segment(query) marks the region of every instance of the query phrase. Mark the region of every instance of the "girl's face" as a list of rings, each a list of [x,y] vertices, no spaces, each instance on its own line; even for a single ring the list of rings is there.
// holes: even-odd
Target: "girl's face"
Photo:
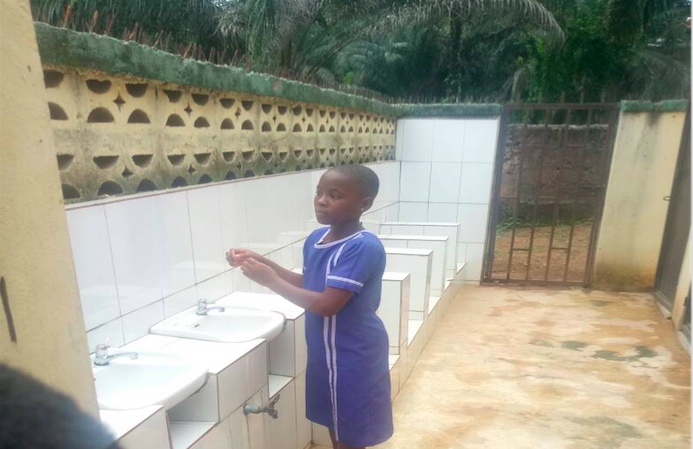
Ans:
[[[372,202],[372,198],[364,198],[358,186],[353,179],[345,175],[334,170],[328,170],[321,178],[316,189],[314,201],[314,207],[317,220],[320,224],[331,225],[349,221],[358,220],[363,212],[371,206]]]

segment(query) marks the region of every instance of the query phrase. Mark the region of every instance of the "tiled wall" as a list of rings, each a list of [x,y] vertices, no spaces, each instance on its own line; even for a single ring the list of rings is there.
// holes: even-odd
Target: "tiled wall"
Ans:
[[[258,290],[226,263],[224,255],[229,248],[241,246],[261,249],[276,261],[314,226],[312,202],[314,189],[323,171],[306,171],[297,173],[243,180],[133,196],[96,203],[84,203],[68,207],[67,215],[85,322],[91,349],[98,343],[109,341],[112,346],[120,346],[146,334],[150,326],[194,304],[201,298],[213,300],[234,291]],[[369,165],[380,175],[381,191],[366,219],[382,221],[396,217],[400,175],[398,162],[386,162]],[[291,265],[291,257],[283,257],[283,261]],[[287,232],[294,231],[295,236],[287,239]]]
[[[458,245],[458,260],[467,262],[467,280],[476,281],[480,279],[489,208],[499,124],[499,119],[443,119],[418,118],[397,120],[396,159],[401,161],[399,221],[457,222],[461,224]]]

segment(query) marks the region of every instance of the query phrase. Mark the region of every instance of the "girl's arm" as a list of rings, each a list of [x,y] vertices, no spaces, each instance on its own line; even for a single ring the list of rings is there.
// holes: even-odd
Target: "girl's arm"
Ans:
[[[244,261],[249,260],[255,260],[270,267],[279,277],[295,287],[302,287],[303,275],[284,268],[262,255],[246,249],[231,249],[226,255],[227,261],[233,266],[241,266]]]
[[[348,301],[353,296],[353,292],[327,286],[323,292],[317,292],[301,288],[291,283],[279,275],[270,265],[264,264],[254,258],[249,258],[240,264],[241,269],[246,276],[252,280],[271,289],[271,290],[297,305],[305,309],[326,317],[336,314]]]

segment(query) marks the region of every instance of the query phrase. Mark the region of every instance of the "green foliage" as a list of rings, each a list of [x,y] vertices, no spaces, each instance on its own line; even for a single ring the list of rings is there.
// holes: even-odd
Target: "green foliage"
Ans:
[[[248,69],[340,88],[345,85],[413,102],[506,101],[589,101],[631,99],[655,100],[688,97],[690,81],[690,30],[682,25],[690,13],[690,0],[264,0],[30,0],[35,20],[83,31],[90,31],[148,44],[189,57],[239,65]]]

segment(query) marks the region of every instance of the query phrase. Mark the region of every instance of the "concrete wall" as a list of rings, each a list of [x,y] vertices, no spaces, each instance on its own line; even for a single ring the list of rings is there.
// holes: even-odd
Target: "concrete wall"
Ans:
[[[86,410],[96,413],[96,400],[69,239],[43,84],[41,67],[28,0],[0,0],[0,31],[0,134],[2,138],[0,149],[0,272],[3,306],[0,310],[0,362],[22,370],[52,387],[70,395]]]
[[[680,329],[684,323],[685,301],[691,287],[692,273],[691,268],[691,241],[690,236],[689,237],[678,281],[676,293],[674,298],[671,319],[676,329]]]
[[[594,267],[594,288],[627,291],[651,291],[654,287],[655,279],[669,203],[664,199],[671,193],[685,116],[685,108],[675,104],[671,107],[651,108],[647,110],[622,108],[616,139]]]

